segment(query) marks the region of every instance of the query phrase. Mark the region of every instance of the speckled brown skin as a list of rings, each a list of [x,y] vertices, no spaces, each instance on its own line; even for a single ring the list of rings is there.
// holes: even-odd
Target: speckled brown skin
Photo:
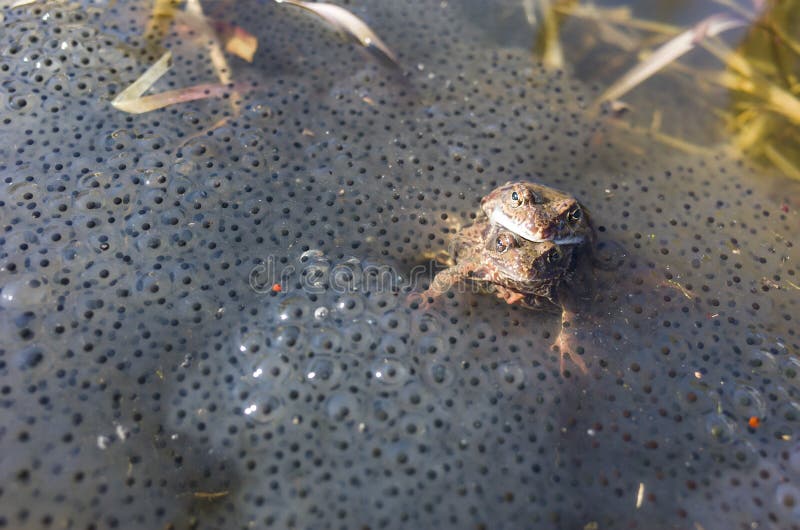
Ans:
[[[489,193],[481,202],[481,207],[491,223],[499,225],[524,239],[534,242],[551,241],[558,244],[565,245],[592,243],[593,231],[588,214],[573,196],[555,189],[531,182],[508,182]]]
[[[558,291],[569,278],[574,270],[580,245],[558,245],[551,241],[535,243],[525,240],[506,230],[491,224],[487,221],[482,221],[465,228],[456,235],[453,252],[455,264],[437,275],[428,290],[422,296],[434,298],[444,293],[462,279],[480,283],[509,303],[537,309],[556,309],[558,305]]]
[[[530,242],[503,228],[484,220],[462,229],[455,237],[452,252],[452,266],[436,275],[430,287],[422,295],[424,300],[433,299],[445,293],[460,281],[465,280],[478,283],[509,304],[514,304],[531,309],[561,312],[562,327],[554,343],[561,354],[561,370],[564,371],[564,353],[573,350],[573,338],[570,332],[571,323],[576,317],[574,296],[569,288],[581,254],[589,250],[588,237],[578,244],[560,245],[552,241]],[[588,371],[581,357],[573,356],[572,360],[583,373]]]

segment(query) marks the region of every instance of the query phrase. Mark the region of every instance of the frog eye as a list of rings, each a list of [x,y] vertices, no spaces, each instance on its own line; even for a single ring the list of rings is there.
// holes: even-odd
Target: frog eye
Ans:
[[[583,215],[581,210],[579,209],[581,208],[575,208],[568,213],[568,219],[570,223],[574,223],[579,221],[581,220]]]
[[[514,209],[527,203],[542,203],[541,197],[536,194],[531,192],[532,191],[524,187],[511,191],[510,198],[511,205]]]
[[[556,264],[561,261],[562,255],[559,247],[555,247],[546,253],[544,257],[548,264]]]
[[[502,253],[506,252],[510,248],[516,246],[516,241],[513,236],[507,233],[503,233],[497,237],[495,243],[497,252]]]

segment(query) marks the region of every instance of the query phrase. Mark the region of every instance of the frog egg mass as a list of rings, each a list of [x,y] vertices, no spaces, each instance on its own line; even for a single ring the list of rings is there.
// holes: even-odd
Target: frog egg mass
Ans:
[[[391,69],[305,11],[273,2],[204,2],[202,19],[181,4],[172,15],[152,17],[153,2],[47,2],[2,7],[0,105],[0,529],[481,528],[797,528],[800,524],[800,412],[797,322],[797,186],[727,157],[675,154],[643,137],[637,150],[584,111],[600,90],[534,62],[528,49],[500,46],[465,6],[435,2],[347,2],[396,55],[402,69]],[[458,228],[475,222],[482,196],[509,181],[539,182],[581,198],[597,230],[597,278],[580,301],[586,318],[572,330],[588,372],[561,373],[554,341],[562,322],[557,315],[531,311],[470,290],[453,290],[430,310],[413,310],[404,298],[431,283],[426,257],[446,250]],[[168,50],[173,57],[167,71],[144,97],[173,90],[178,102],[137,115],[111,104]],[[245,30],[259,41],[251,64],[214,42],[208,31]],[[213,57],[226,56],[230,81],[221,81]]]

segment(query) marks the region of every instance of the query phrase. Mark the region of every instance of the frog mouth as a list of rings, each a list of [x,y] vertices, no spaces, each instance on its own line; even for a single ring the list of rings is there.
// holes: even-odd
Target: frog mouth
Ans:
[[[582,243],[585,239],[581,236],[571,236],[559,238],[548,238],[543,236],[541,232],[535,233],[522,224],[509,217],[499,207],[494,209],[489,217],[490,223],[499,225],[523,238],[532,242],[542,242],[551,241],[556,244],[565,245]]]

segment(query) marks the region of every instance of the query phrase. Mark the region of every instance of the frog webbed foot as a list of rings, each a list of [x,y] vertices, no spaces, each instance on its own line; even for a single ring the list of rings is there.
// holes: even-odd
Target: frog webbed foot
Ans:
[[[554,342],[553,347],[559,352],[560,358],[560,374],[566,374],[565,357],[568,357],[578,368],[584,374],[588,374],[588,368],[582,356],[585,352],[583,345],[586,338],[576,324],[579,318],[578,314],[565,308],[562,308],[561,326],[559,333]]]

